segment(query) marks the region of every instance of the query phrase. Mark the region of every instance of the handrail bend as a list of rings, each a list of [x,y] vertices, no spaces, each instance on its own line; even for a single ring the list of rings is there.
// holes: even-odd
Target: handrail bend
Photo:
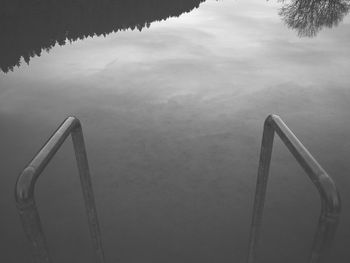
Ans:
[[[71,135],[83,193],[88,220],[90,232],[96,254],[96,262],[101,263],[105,263],[101,236],[92,186],[89,169],[85,145],[80,121],[75,117],[68,117],[59,127],[18,177],[15,189],[15,197],[17,206],[23,227],[31,246],[35,263],[47,263],[51,262],[45,237],[40,220],[39,214],[35,203],[34,192],[36,182],[42,172],[69,135]]]
[[[259,241],[262,224],[263,211],[270,166],[273,145],[274,135],[276,132],[283,142],[307,174],[319,192],[321,200],[321,211],[313,243],[312,250],[309,260],[310,263],[318,263],[325,259],[329,251],[330,246],[334,238],[339,219],[341,208],[340,197],[334,182],[287,126],[278,115],[269,115],[265,121],[260,156],[253,212],[253,216],[251,225],[248,255],[247,263],[251,263],[255,262],[257,249]]]

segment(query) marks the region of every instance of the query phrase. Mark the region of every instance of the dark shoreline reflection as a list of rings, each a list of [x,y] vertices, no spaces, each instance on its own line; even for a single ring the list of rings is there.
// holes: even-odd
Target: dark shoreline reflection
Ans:
[[[170,17],[179,16],[183,13],[188,12],[198,7],[200,3],[206,0],[86,0],[59,0],[37,1],[31,0],[27,1],[23,0],[0,0],[0,32],[1,36],[0,47],[0,67],[3,72],[12,71],[15,66],[20,66],[20,61],[22,57],[28,65],[31,57],[40,56],[43,50],[48,51],[57,44],[61,45],[65,45],[67,40],[72,41],[88,37],[104,35],[121,30],[136,29],[140,30],[145,27],[149,27],[151,22],[164,20]]]
[[[321,29],[325,27],[331,28],[338,25],[348,13],[350,8],[350,0],[289,0],[291,1],[283,0],[280,1],[284,3],[279,13],[283,20],[289,28],[295,29],[300,37],[312,37],[316,36]]]

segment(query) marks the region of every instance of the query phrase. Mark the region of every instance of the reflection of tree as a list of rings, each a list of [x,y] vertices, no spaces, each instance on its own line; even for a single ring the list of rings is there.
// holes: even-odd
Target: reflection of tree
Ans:
[[[185,12],[188,12],[197,7],[206,0],[0,0],[0,69],[5,72],[12,70],[15,66],[19,66],[21,57],[28,63],[31,57],[40,55],[43,49],[47,51],[57,44],[64,45],[67,41],[74,41],[78,39],[95,36],[104,35],[121,30],[132,29],[141,29],[149,26],[151,22],[165,19],[172,16],[178,16]]]
[[[287,24],[287,26],[298,31],[299,36],[306,36],[310,37],[314,36],[324,27],[330,27],[337,26],[339,23],[349,11],[350,7],[350,0],[291,0],[287,2],[286,0],[281,0],[284,4],[280,11],[280,15],[283,17],[283,21]]]

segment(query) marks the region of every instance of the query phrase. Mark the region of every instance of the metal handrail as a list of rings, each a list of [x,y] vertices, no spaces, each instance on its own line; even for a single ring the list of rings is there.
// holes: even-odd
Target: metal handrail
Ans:
[[[27,166],[19,176],[16,183],[15,192],[16,203],[24,230],[30,242],[33,253],[35,263],[47,263],[51,262],[49,255],[46,239],[42,228],[38,211],[35,203],[34,192],[35,184],[41,173],[67,138],[71,133],[79,173],[88,219],[89,229],[96,255],[96,262],[101,263],[105,262],[99,225],[90,175],[84,140],[80,121],[74,117],[68,117],[59,127]]]
[[[260,239],[263,211],[270,165],[273,145],[274,133],[276,132],[289,150],[307,174],[319,192],[321,200],[321,211],[309,261],[311,263],[317,263],[323,261],[327,256],[331,244],[334,238],[339,219],[341,208],[340,197],[334,182],[287,126],[278,115],[270,115],[265,119],[260,157],[254,204],[252,221],[251,225],[248,255],[247,263],[251,263],[255,262],[257,249]]]

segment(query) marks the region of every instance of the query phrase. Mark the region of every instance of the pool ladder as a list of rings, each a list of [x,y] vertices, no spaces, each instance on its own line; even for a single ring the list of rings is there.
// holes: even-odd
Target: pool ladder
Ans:
[[[274,138],[274,134],[277,134],[304,170],[318,190],[321,200],[321,210],[310,257],[308,262],[313,263],[325,262],[337,229],[341,207],[340,196],[332,179],[319,164],[280,118],[276,115],[270,115],[265,119],[262,141],[252,220],[251,227],[247,263],[255,263],[262,225],[263,212]],[[47,263],[51,262],[48,251],[48,247],[41,223],[34,196],[35,183],[42,172],[69,135],[71,135],[86,208],[90,233],[96,257],[96,262],[105,263],[105,259],[102,244],[101,234],[96,209],[84,140],[80,121],[75,117],[68,117],[59,127],[18,177],[15,189],[16,204],[23,227],[30,244],[35,263]]]

